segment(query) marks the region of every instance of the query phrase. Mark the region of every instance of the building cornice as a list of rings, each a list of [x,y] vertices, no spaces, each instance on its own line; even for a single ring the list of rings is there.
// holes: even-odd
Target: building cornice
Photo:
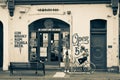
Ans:
[[[50,4],[103,4],[107,3],[107,4],[111,3],[111,0],[15,0],[15,4],[18,5],[22,5],[20,4],[25,5],[37,5]]]
[[[119,0],[8,0],[8,7],[10,15],[11,16],[15,15],[14,14],[15,5],[43,5],[47,4],[51,5],[62,4],[111,4],[111,7],[113,11],[113,15],[116,15],[118,10],[118,6]]]

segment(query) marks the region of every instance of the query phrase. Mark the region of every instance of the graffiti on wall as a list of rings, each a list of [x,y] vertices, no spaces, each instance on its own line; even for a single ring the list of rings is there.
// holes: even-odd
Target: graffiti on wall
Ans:
[[[87,36],[79,36],[78,33],[75,33],[72,37],[72,42],[74,46],[84,44],[88,44],[89,42],[89,37]]]
[[[84,46],[85,47],[88,43],[89,45],[89,36],[79,36],[78,33],[74,33],[76,34],[73,34],[72,39],[72,43],[75,48],[75,49],[74,53],[75,51],[75,55],[79,55],[82,51],[82,48],[80,47]],[[89,49],[85,48],[86,52],[88,52],[88,50]]]

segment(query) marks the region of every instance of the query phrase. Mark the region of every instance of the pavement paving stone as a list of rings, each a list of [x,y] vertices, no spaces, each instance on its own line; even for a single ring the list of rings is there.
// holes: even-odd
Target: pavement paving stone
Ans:
[[[59,71],[46,71],[46,75],[44,77],[42,73],[43,72],[39,72],[38,76],[37,74],[36,76],[34,71],[25,71],[13,72],[15,73],[11,76],[10,77],[9,71],[0,71],[0,80],[120,80],[120,72],[119,74],[117,73],[103,72],[96,72],[91,74],[87,73],[77,72],[79,73],[73,73],[75,72],[71,73],[65,73],[65,76],[63,77],[53,77],[56,73],[57,72]]]

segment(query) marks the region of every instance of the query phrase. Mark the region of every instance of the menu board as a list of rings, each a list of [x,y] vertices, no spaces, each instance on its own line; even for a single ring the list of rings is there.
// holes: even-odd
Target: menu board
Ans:
[[[56,33],[54,35],[54,40],[59,40],[59,35],[60,34]]]

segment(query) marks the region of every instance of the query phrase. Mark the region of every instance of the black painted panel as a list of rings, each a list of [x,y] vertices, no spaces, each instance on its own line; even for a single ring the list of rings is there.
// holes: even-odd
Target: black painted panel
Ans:
[[[0,39],[1,37],[0,44],[0,67],[4,66],[3,65],[3,25],[0,21]]]
[[[106,35],[102,34],[103,35],[92,34],[91,37],[91,61],[96,65],[97,69],[106,69],[106,58],[107,60],[106,55]]]
[[[31,4],[35,5],[40,4],[90,4],[103,3],[109,3],[112,1],[110,0],[15,0],[15,4],[19,5],[20,4]]]
[[[97,69],[100,69],[105,70],[107,66],[107,60],[106,45],[107,41],[106,36],[106,29],[107,21],[105,20],[101,20],[95,19],[97,20],[92,20],[90,23],[91,31],[91,35],[90,48],[91,46],[90,55],[90,60],[95,64]]]

